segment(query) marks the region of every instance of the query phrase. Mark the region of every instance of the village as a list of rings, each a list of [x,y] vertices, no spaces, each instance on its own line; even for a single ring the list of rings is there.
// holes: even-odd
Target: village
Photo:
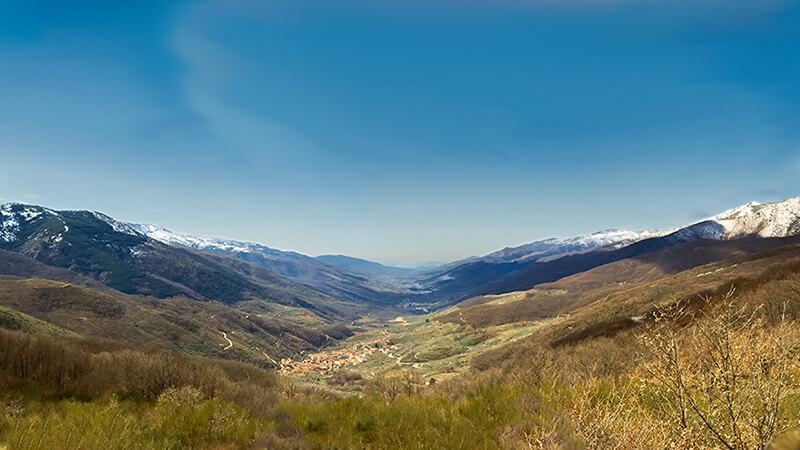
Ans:
[[[301,361],[295,361],[291,359],[282,358],[280,362],[280,372],[285,375],[300,375],[312,373],[324,376],[329,376],[336,370],[348,365],[356,365],[364,362],[373,354],[380,352],[393,357],[394,353],[401,348],[399,344],[392,343],[392,334],[386,334],[381,338],[366,342],[357,343],[349,348],[311,354]]]

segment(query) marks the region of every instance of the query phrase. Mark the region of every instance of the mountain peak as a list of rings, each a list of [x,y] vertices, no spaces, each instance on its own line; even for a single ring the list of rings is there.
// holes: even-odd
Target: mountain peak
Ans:
[[[45,214],[59,216],[57,212],[39,206],[35,206],[14,202],[0,204],[0,241],[9,242],[13,242],[17,240],[17,234],[23,224],[33,222]]]
[[[726,240],[749,235],[757,235],[761,237],[783,237],[794,234],[800,233],[800,197],[795,197],[786,200],[767,203],[750,202],[744,205],[725,211],[709,219],[722,225],[725,230],[722,237]]]

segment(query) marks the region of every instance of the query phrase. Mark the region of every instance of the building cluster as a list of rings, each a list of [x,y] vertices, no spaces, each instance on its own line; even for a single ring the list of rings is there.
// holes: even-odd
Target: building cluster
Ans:
[[[390,345],[392,335],[386,335],[382,338],[367,342],[358,343],[348,348],[311,354],[301,361],[295,361],[291,359],[282,358],[280,362],[280,372],[287,375],[294,374],[316,373],[324,376],[331,375],[335,370],[348,365],[356,365],[365,361],[370,356],[379,351],[386,353],[399,348],[396,344]]]

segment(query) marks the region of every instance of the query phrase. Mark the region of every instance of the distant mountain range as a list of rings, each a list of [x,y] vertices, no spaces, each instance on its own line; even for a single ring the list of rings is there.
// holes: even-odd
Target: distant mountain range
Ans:
[[[57,211],[37,206],[17,204],[5,204],[0,207],[0,249],[15,253],[16,265],[0,264],[5,274],[18,275],[17,271],[24,271],[26,276],[38,276],[38,271],[46,269],[47,277],[72,282],[78,274],[122,293],[144,295],[160,298],[181,296],[196,300],[212,300],[227,304],[256,300],[285,305],[308,308],[325,317],[344,317],[345,313],[337,309],[337,301],[324,293],[303,284],[292,281],[274,272],[216,252],[203,252],[178,246],[167,245],[135,231],[129,225],[118,222],[100,213],[85,211]]]
[[[349,269],[377,277],[402,278],[410,277],[421,269],[386,266],[379,263],[358,258],[342,255],[321,255],[314,258],[319,261],[342,268]]]
[[[260,244],[226,239],[181,234],[173,232],[163,227],[146,224],[123,224],[117,222],[115,226],[123,232],[145,237],[172,246],[203,250],[226,254],[270,270],[293,281],[307,285],[327,294],[345,300],[387,305],[395,303],[404,295],[409,295],[409,290],[405,285],[394,281],[393,277],[409,272],[403,269],[386,267],[379,264],[354,258],[338,257],[315,258],[294,252],[276,250]]]
[[[734,258],[769,258],[774,248],[781,260],[791,261],[800,239],[800,197],[778,202],[762,204],[752,202],[687,226],[661,231],[610,230],[567,239],[547,239],[443,265],[416,269],[393,267],[343,255],[310,256],[273,249],[262,244],[178,234],[160,226],[124,223],[96,211],[57,211],[39,206],[12,203],[0,205],[0,307],[12,308],[4,314],[10,321],[37,325],[28,316],[71,332],[133,343],[156,342],[182,351],[274,364],[279,355],[295,356],[349,336],[362,322],[404,314],[431,311],[459,304],[459,313],[448,315],[446,321],[492,323],[547,317],[587,305],[625,284],[652,283],[704,265]],[[537,300],[527,303],[491,304],[491,295],[519,292]],[[570,293],[558,298],[537,293],[551,290]],[[237,343],[231,348],[225,335]]]
[[[567,239],[549,239],[491,253],[482,257],[472,258],[422,274],[416,280],[420,291],[433,293],[432,306],[445,306],[476,296],[530,289],[538,284],[550,282],[606,264],[643,255],[683,243],[701,240],[732,240],[753,236],[761,238],[778,238],[791,236],[800,233],[800,197],[764,204],[751,202],[699,222],[668,230],[652,231],[610,230]]]
[[[12,203],[0,206],[0,250],[11,251],[49,267],[65,269],[120,291],[164,298],[179,295],[195,299],[234,303],[256,298],[291,305],[306,305],[324,315],[337,315],[330,306],[335,301],[417,310],[441,307],[478,295],[529,289],[537,284],[550,282],[606,264],[697,240],[729,240],[752,236],[764,238],[786,237],[800,233],[800,201],[799,197],[779,202],[763,204],[752,202],[699,222],[669,230],[636,231],[616,229],[565,239],[547,239],[432,268],[422,269],[399,268],[342,255],[307,256],[299,253],[276,250],[261,244],[226,239],[179,234],[157,225],[123,223],[101,213],[85,211],[56,211],[42,207]]]

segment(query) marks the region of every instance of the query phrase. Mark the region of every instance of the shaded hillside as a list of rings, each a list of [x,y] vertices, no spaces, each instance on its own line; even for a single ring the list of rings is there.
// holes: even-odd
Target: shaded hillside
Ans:
[[[271,271],[219,254],[169,246],[130,231],[106,216],[85,211],[52,211],[41,207],[13,204],[3,206],[4,227],[5,233],[0,241],[0,248],[32,259],[43,265],[69,270],[93,279],[120,292],[164,298],[182,296],[197,300],[214,300],[230,304],[254,299],[310,309],[323,316],[343,318],[352,314],[336,307],[345,305],[314,289],[287,279]],[[6,257],[0,265],[1,272],[23,276],[44,276],[66,281],[80,281],[79,277],[71,277],[64,270],[48,269],[18,257],[10,257],[5,253]]]
[[[314,258],[295,252],[277,250],[261,244],[220,238],[188,235],[173,232],[163,227],[144,224],[123,224],[130,233],[147,236],[155,240],[175,247],[196,249],[232,256],[267,269],[298,283],[304,284],[339,299],[374,304],[390,305],[401,302],[410,292],[406,284],[396,279],[399,275],[414,272],[403,269],[385,267],[379,264],[353,258],[336,256]]]
[[[285,355],[296,355],[303,351],[314,350],[351,334],[346,328],[319,321],[315,324],[301,325],[231,308],[214,302],[198,302],[183,298],[157,299],[106,292],[86,287],[47,280],[0,277],[0,305],[4,306],[84,336],[107,339],[139,345],[154,344],[186,353],[246,360],[265,365],[275,364],[273,360]],[[229,345],[226,335],[234,344]]]
[[[0,249],[0,275],[8,275],[26,278],[40,278],[85,285],[100,289],[110,289],[98,281],[65,268],[49,266],[22,254],[6,250]]]
[[[726,259],[800,242],[800,237],[795,236],[786,238],[763,238],[749,237],[741,239],[726,241],[701,240],[678,245],[667,249],[608,264],[552,282],[537,285],[536,289],[563,289],[573,292],[617,285],[654,281],[699,266]]]
[[[720,297],[733,288],[737,294],[745,296],[768,285],[781,286],[781,294],[769,300],[776,303],[788,302],[796,306],[800,290],[800,243],[785,246],[749,255],[737,256],[723,261],[689,270],[667,278],[609,294],[574,311],[552,338],[555,343],[574,342],[588,337],[609,335],[638,324],[634,317],[648,318],[658,306],[677,301],[684,301],[690,304],[701,304],[704,297]]]
[[[651,256],[634,271],[643,277],[640,281],[620,282],[615,278],[621,274],[610,266],[621,265],[624,270],[630,267],[628,260],[595,269],[598,273],[587,272],[561,282],[545,284],[532,290],[504,295],[479,297],[463,303],[453,311],[436,317],[441,322],[463,323],[478,327],[525,321],[532,321],[563,315],[567,317],[554,340],[562,342],[615,332],[637,324],[631,317],[647,316],[657,304],[681,299],[696,300],[703,295],[716,295],[734,286],[740,291],[750,289],[769,280],[789,278],[800,272],[800,245],[796,237],[782,239],[766,240],[757,239],[714,243],[709,241],[683,244]],[[653,276],[651,263],[663,258],[671,262],[676,255],[699,253],[715,256],[734,254],[725,260],[697,267],[652,281],[646,278]],[[595,283],[581,282],[583,274],[598,280],[600,274],[615,276],[614,281],[602,282],[600,287],[592,287]],[[757,251],[771,245],[776,248]]]
[[[290,258],[278,258],[258,252],[221,251],[209,248],[206,253],[215,252],[234,257],[277,273],[299,284],[305,285],[336,299],[369,304],[390,306],[400,302],[410,294],[407,287],[391,278],[381,277],[351,269],[340,267],[302,255],[294,256]]]
[[[619,248],[612,246],[596,249],[583,253],[572,254],[551,260],[529,262],[491,263],[481,260],[469,262],[423,281],[422,285],[440,297],[440,305],[446,306],[472,297],[489,294],[499,294],[530,289],[539,284],[550,282],[606,264],[625,259],[636,257],[684,243],[702,239],[716,230],[716,224],[702,223],[665,236],[647,239]]]

